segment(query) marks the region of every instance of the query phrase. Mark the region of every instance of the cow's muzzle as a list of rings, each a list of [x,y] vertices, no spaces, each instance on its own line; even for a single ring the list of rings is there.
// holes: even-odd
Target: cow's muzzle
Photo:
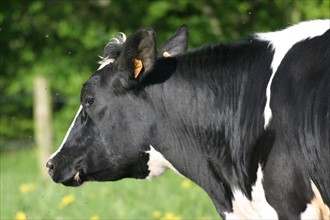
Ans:
[[[46,164],[46,167],[49,174],[53,180],[54,182],[61,183],[64,185],[69,186],[80,186],[85,180],[86,182],[86,177],[82,171],[76,171],[71,177],[71,174],[68,178],[64,178],[66,179],[55,177],[58,175],[55,175],[55,170],[56,168],[52,160],[53,159],[49,159]]]

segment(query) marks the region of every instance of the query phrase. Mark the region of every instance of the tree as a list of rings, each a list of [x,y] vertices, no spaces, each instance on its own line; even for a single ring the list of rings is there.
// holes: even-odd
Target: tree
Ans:
[[[0,147],[5,146],[8,140],[30,139],[33,135],[32,110],[32,80],[37,75],[44,75],[50,80],[53,99],[55,142],[59,144],[65,133],[79,105],[79,95],[81,86],[98,66],[97,61],[106,42],[120,31],[129,34],[138,28],[145,26],[151,26],[156,30],[158,41],[162,42],[167,38],[183,23],[188,25],[191,38],[189,47],[193,48],[208,43],[213,43],[237,40],[251,33],[279,29],[302,20],[330,17],[329,11],[330,5],[329,0],[305,0],[289,1],[279,0],[265,1],[261,0],[249,1],[229,0],[197,0],[193,1],[185,0],[159,0],[155,1],[143,0],[84,0],[62,1],[54,0],[42,1],[6,0],[0,2],[0,36],[1,40],[0,61],[1,66],[0,85],[1,103],[0,112]]]

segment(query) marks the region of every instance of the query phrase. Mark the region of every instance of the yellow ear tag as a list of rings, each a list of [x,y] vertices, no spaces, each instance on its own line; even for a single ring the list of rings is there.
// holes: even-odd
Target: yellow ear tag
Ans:
[[[142,61],[137,59],[134,59],[134,65],[135,67],[134,72],[134,76],[136,79],[139,75],[143,67]]]
[[[164,57],[166,58],[171,57],[171,54],[167,52],[164,52],[163,54],[163,58]]]

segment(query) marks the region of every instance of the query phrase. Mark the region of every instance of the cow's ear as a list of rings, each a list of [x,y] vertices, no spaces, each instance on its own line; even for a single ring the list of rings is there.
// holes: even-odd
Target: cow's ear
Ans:
[[[160,57],[171,57],[176,56],[180,54],[182,54],[186,52],[188,48],[189,38],[188,28],[184,25],[182,25],[175,33],[172,37],[165,42],[158,50],[157,56]]]
[[[120,58],[121,65],[124,65],[125,69],[126,69],[125,74],[129,75],[124,76],[128,81],[136,83],[140,81],[152,70],[154,65],[156,61],[156,47],[155,32],[150,28],[144,28],[146,29],[141,29],[136,32],[128,38],[124,46],[123,51]]]

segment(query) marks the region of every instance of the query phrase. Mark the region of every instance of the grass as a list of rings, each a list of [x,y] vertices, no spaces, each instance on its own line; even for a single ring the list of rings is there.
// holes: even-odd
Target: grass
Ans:
[[[149,181],[143,181],[128,179],[117,182],[97,183],[99,182],[88,183],[78,188],[72,188],[53,183],[50,179],[46,180],[41,180],[38,170],[35,149],[29,149],[20,151],[8,152],[1,152],[0,158],[1,162],[0,203],[0,219],[88,219],[92,220],[103,219],[214,219],[220,219],[211,201],[205,192],[193,183],[188,180],[169,171],[162,177]]]

